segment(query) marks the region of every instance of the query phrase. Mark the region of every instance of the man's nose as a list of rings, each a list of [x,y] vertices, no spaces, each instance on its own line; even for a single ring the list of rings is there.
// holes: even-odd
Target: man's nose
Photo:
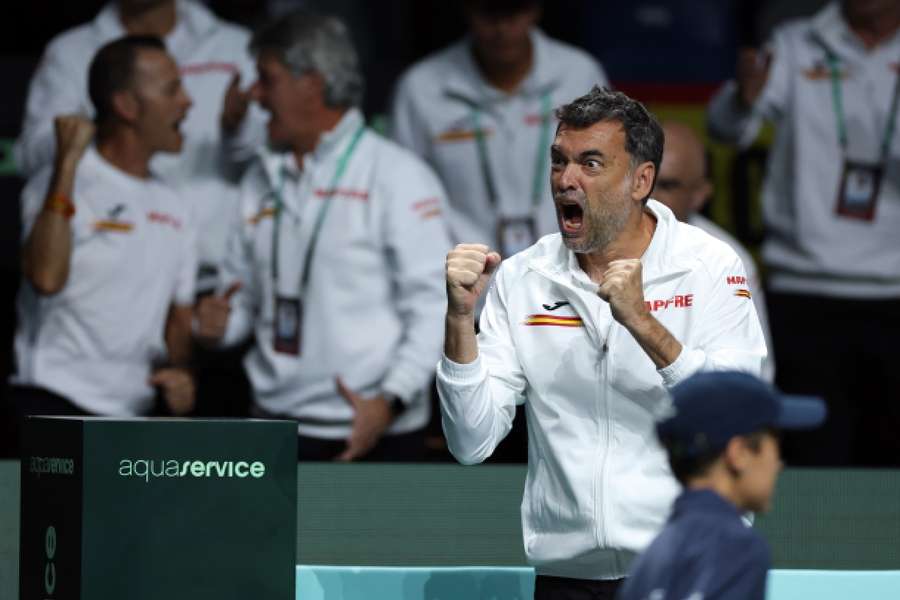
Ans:
[[[559,174],[558,184],[561,191],[578,188],[576,175],[577,169],[577,165],[568,162]]]

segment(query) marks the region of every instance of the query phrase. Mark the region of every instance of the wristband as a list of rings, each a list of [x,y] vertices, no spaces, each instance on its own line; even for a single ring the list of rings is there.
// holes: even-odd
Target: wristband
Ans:
[[[61,215],[68,220],[72,218],[76,212],[76,208],[71,199],[64,195],[57,194],[48,199],[48,200],[45,204],[45,209],[47,210]]]

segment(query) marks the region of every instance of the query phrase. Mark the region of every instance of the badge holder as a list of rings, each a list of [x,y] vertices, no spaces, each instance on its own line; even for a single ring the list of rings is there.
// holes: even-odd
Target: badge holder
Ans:
[[[497,232],[498,241],[503,258],[507,258],[530,247],[536,240],[536,226],[534,218],[531,215],[526,217],[505,218],[500,217],[498,221]]]
[[[276,296],[275,304],[274,351],[299,357],[301,346],[302,306],[300,298],[289,298],[281,296]]]
[[[869,221],[874,219],[876,206],[881,184],[884,168],[882,164],[862,163],[846,160],[844,166],[838,190],[836,213],[843,217]]]

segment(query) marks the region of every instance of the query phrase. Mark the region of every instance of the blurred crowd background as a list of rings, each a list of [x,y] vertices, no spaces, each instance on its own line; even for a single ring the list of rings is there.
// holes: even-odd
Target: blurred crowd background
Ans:
[[[707,130],[707,108],[724,83],[734,78],[742,49],[766,49],[775,29],[792,19],[811,18],[829,4],[823,0],[653,0],[640,2],[558,0],[540,3],[539,27],[551,37],[586,51],[601,64],[611,86],[645,103],[667,126],[666,135],[685,140],[692,153],[692,135],[703,145],[691,164],[702,167],[696,176],[708,180],[698,212],[745,247],[758,267],[761,295],[769,273],[759,251],[767,232],[763,224],[761,198],[769,150],[777,130],[765,126],[752,143],[726,144],[712,140]],[[210,0],[204,3],[219,17],[254,31],[270,20],[300,7],[335,16],[345,22],[358,52],[365,85],[361,109],[370,127],[387,134],[392,130],[391,112],[395,89],[404,71],[420,60],[468,35],[462,2],[429,0]],[[0,277],[5,283],[0,300],[0,370],[4,381],[14,369],[13,341],[16,325],[15,297],[21,276],[20,261],[21,218],[19,198],[25,182],[13,156],[13,145],[20,134],[29,84],[48,42],[63,31],[92,20],[107,2],[100,0],[57,1],[33,0],[10,4],[0,25],[0,70],[4,83],[4,102],[0,104],[0,229]],[[861,372],[858,386],[852,383],[844,403],[855,404],[857,388],[873,387],[883,403],[852,411],[853,442],[820,436],[803,442],[808,452],[794,451],[799,464],[822,465],[900,466],[900,446],[896,429],[900,392],[889,382],[897,377],[887,367]],[[227,380],[212,392],[203,389],[195,413],[200,416],[247,416],[250,411],[246,384]],[[427,429],[425,458],[441,461],[450,458],[442,444],[438,411],[434,409]],[[524,461],[524,429],[520,423],[492,460]],[[872,325],[888,337],[898,333],[897,296],[883,307],[889,317]],[[834,344],[841,345],[844,328],[818,315]],[[831,356],[819,361],[822,371],[853,369]],[[775,338],[793,325],[783,313],[772,327]],[[777,359],[779,371],[791,368],[793,349]],[[810,356],[831,351],[826,346],[806,343]],[[832,453],[827,450],[836,444],[846,449]],[[775,379],[789,378],[789,373],[778,372]],[[880,440],[870,446],[859,440]],[[232,355],[228,369],[238,364]],[[846,435],[828,430],[824,435]],[[523,177],[531,177],[529,164]],[[837,419],[851,418],[838,412]]]

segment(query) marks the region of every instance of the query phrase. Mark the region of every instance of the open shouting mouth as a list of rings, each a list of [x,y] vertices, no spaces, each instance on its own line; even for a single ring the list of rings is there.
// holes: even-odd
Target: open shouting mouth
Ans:
[[[584,224],[584,209],[582,204],[573,199],[562,196],[558,196],[556,200],[556,206],[560,229],[563,236],[574,236],[580,233]]]

